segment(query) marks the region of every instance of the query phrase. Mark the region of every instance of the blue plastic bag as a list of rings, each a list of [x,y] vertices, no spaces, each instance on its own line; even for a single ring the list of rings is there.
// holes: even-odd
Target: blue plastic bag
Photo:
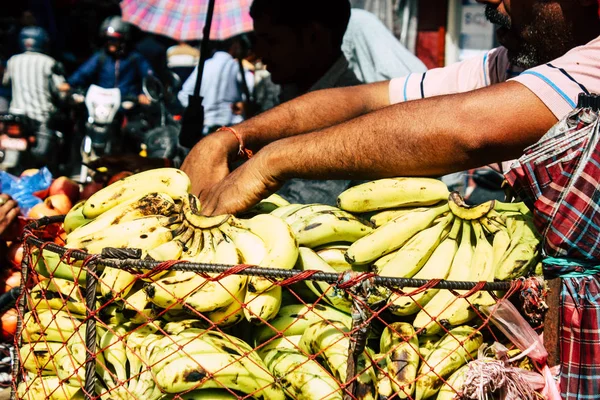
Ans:
[[[22,211],[23,215],[27,215],[30,209],[37,204],[42,202],[43,200],[33,194],[45,190],[49,187],[53,180],[52,174],[46,167],[42,167],[36,174],[23,177],[16,177],[4,171],[0,171],[0,185],[2,193],[10,195],[18,204]]]

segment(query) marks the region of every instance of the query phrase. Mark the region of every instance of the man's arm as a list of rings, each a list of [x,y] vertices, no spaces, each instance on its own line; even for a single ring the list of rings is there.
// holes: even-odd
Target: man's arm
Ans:
[[[283,139],[269,145],[204,195],[203,214],[235,213],[247,209],[277,189],[286,180],[293,178],[328,179],[374,179],[397,176],[437,176],[519,156],[524,148],[538,140],[557,120],[545,104],[526,87],[516,82],[509,82],[463,94],[449,95],[393,105],[354,119],[316,132]]]
[[[82,65],[68,78],[68,82],[71,86],[76,87],[84,87],[89,84],[96,73],[98,69],[99,53],[96,53]]]
[[[255,152],[270,143],[288,137],[317,130],[337,124],[389,105],[388,82],[379,82],[373,84],[342,88],[329,89],[312,92],[267,111],[236,126],[237,132],[242,136],[245,146]],[[191,178],[193,192],[201,195],[225,177],[229,172],[228,164],[238,151],[239,143],[232,133],[225,131],[210,134],[194,147],[181,167]]]

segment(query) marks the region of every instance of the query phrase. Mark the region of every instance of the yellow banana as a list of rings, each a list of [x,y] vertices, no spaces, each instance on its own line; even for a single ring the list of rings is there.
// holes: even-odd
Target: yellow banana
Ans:
[[[287,213],[282,219],[288,224],[291,225],[299,220],[317,212],[326,211],[342,211],[338,208],[333,206],[322,204],[318,204],[314,203],[312,204],[305,204],[291,212]]]
[[[237,248],[241,256],[243,262],[246,264],[258,266],[266,255],[267,253],[267,248],[263,240],[259,236],[248,230],[238,228],[227,223],[220,226],[219,228],[227,237],[231,239]]]
[[[404,215],[414,212],[426,211],[428,209],[424,207],[407,207],[405,208],[398,208],[379,211],[370,216],[369,220],[377,228],[384,225],[389,222]]]
[[[365,183],[349,188],[338,196],[337,203],[340,208],[352,212],[357,212],[361,213],[390,208],[416,206],[429,206],[448,199],[449,193],[447,186],[440,180],[429,178],[409,177],[407,178],[389,178],[377,180]]]
[[[29,382],[21,382],[17,388],[17,395],[19,399],[28,400],[39,400],[43,399],[52,400],[74,400],[83,399],[83,397],[80,386],[74,386],[63,383],[57,376],[45,376],[41,377],[35,377]]]
[[[440,215],[450,210],[447,203],[421,212],[415,212],[403,215],[376,229],[369,234],[357,240],[351,245],[346,254],[347,260],[353,264],[368,264],[401,247],[410,239],[418,233],[429,227],[434,220]]]
[[[86,200],[83,209],[83,215],[87,218],[95,218],[116,206],[132,198],[155,192],[164,193],[168,195],[175,200],[183,199],[188,193],[191,187],[191,182],[187,176],[183,171],[173,168],[161,168],[152,170],[141,172],[125,178],[110,185],[95,193]]]
[[[244,314],[247,320],[252,323],[257,325],[262,324],[274,318],[277,314],[281,306],[282,300],[282,288],[279,286],[275,286],[271,289],[260,293],[253,293],[247,290],[244,300],[246,306],[244,309]]]
[[[27,298],[30,309],[40,310],[45,309],[63,310],[82,315],[86,315],[86,303],[82,293],[82,289],[72,281],[55,277],[55,278],[41,281],[31,289]]]
[[[199,199],[193,194],[189,194],[188,196],[183,198],[182,207],[182,212],[186,221],[195,228],[200,229],[209,229],[216,228],[225,223],[231,218],[230,214],[208,217],[201,215],[200,212],[201,208]]]
[[[230,304],[214,310],[206,314],[206,317],[212,321],[216,325],[222,328],[230,327],[240,322],[244,319],[244,314],[243,307],[246,293],[246,289],[245,287],[234,295],[234,301]]]
[[[389,375],[391,386],[393,390],[400,399],[411,398],[414,392],[416,379],[420,361],[419,346],[419,342],[413,327],[409,323],[395,322],[385,328],[380,340],[380,352],[386,355],[386,370]]]
[[[27,371],[35,375],[39,373],[44,376],[53,375],[57,375],[57,368],[54,361],[55,356],[60,352],[64,353],[68,351],[67,347],[62,343],[52,342],[45,342],[41,341],[34,343],[24,343],[19,349],[20,360],[23,368]]]
[[[437,395],[436,400],[453,400],[456,398],[457,394],[461,392],[465,383],[466,375],[469,369],[469,365],[468,364],[461,367],[452,374],[447,380],[441,388]]]

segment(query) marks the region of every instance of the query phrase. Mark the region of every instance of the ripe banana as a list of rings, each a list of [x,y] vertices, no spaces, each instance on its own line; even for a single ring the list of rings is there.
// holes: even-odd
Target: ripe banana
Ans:
[[[425,399],[434,395],[438,392],[446,379],[450,376],[470,359],[470,354],[477,350],[483,344],[483,337],[481,333],[473,328],[468,326],[459,326],[451,330],[441,339],[422,364],[419,370],[419,375],[421,375],[416,384],[416,400]]]
[[[326,400],[342,400],[342,391],[335,379],[317,361],[310,359],[296,348],[295,344],[288,344],[291,337],[285,337],[274,340],[259,350],[261,356],[271,372],[283,388],[289,398],[303,400],[321,399]],[[299,340],[300,336],[296,336],[295,340]]]
[[[322,204],[312,203],[314,204],[309,204],[303,205],[296,209],[291,212],[287,213],[282,218],[287,224],[291,225],[299,220],[317,212],[328,211],[342,211],[338,208],[333,206]]]
[[[345,255],[349,245],[336,245],[338,246],[327,247],[315,250],[317,254],[326,262],[337,272],[342,272],[352,270],[359,272],[368,272],[368,266],[354,266],[347,262]]]
[[[343,192],[338,196],[337,203],[340,208],[348,211],[361,213],[390,208],[414,206],[429,206],[448,199],[449,192],[447,186],[440,180],[429,178],[414,178],[389,178],[377,180],[361,184],[350,188]]]
[[[468,221],[463,221],[460,244],[452,263],[447,279],[451,281],[469,281],[477,277],[478,272],[471,267],[474,254],[474,249],[471,241],[472,231],[472,224]],[[440,290],[417,314],[413,323],[415,330],[420,331],[420,335],[431,335],[440,332],[441,328],[438,322],[434,321],[448,306],[452,302],[458,301],[456,296],[448,290]]]
[[[65,279],[54,278],[41,281],[31,289],[27,298],[29,305],[29,309],[34,310],[50,309],[59,310],[66,310],[81,315],[86,315],[86,304],[80,287],[73,282]]]
[[[94,219],[90,222],[72,231],[66,238],[66,243],[76,243],[80,241],[85,237],[99,233],[112,226],[135,220],[143,217],[156,215],[169,216],[175,212],[175,202],[167,195],[163,193],[150,193],[129,200],[118,205]]]
[[[19,355],[22,367],[27,371],[35,375],[41,374],[42,376],[57,375],[57,367],[55,364],[54,359],[58,353],[62,352],[64,353],[68,351],[66,346],[62,343],[40,341],[35,343],[24,343],[19,349]]]
[[[246,318],[251,323],[259,325],[274,318],[277,314],[281,306],[282,300],[282,288],[279,286],[275,286],[271,289],[260,293],[253,293],[247,290],[244,300],[246,306],[243,311]]]
[[[389,222],[404,215],[408,214],[412,212],[418,212],[428,210],[424,207],[407,207],[405,208],[401,208],[385,210],[379,211],[370,216],[369,221],[377,228],[384,225]]]
[[[182,211],[185,219],[189,224],[198,229],[207,229],[216,228],[225,223],[232,217],[228,214],[211,217],[207,217],[200,214],[201,209],[199,200],[194,194],[189,194],[188,196],[183,198]]]
[[[421,270],[412,277],[415,279],[445,279],[448,275],[450,271],[454,257],[458,249],[459,244],[457,239],[462,223],[460,219],[456,218],[453,223],[451,231],[449,234],[434,251]],[[439,291],[439,289],[428,289],[412,296],[402,295],[393,293],[390,300],[392,303],[390,310],[394,315],[406,316],[414,314],[420,311]],[[409,288],[402,288],[403,293],[409,292],[415,289]]]
[[[86,200],[81,200],[73,206],[69,212],[65,216],[63,223],[63,229],[67,235],[71,233],[74,230],[92,221],[92,219],[86,218],[83,214],[83,206]]]
[[[411,278],[418,273],[445,236],[444,232],[451,223],[454,218],[453,214],[449,213],[441,222],[416,234],[403,246],[397,251],[396,255],[385,264],[378,272],[380,276],[403,278]]]
[[[281,207],[287,206],[291,204],[278,194],[275,193],[262,200],[250,209],[242,214],[244,217],[253,216],[261,214],[268,214]]]
[[[268,214],[260,214],[248,220],[244,220],[233,218],[230,223],[239,228],[248,230],[261,238],[265,245],[266,253],[258,265],[264,268],[269,268],[289,270],[293,268],[298,257],[298,245],[295,237],[288,224],[281,219]],[[273,286],[272,280],[265,278],[253,276],[248,279],[248,291],[253,292],[261,292],[267,290]]]
[[[304,206],[304,204],[294,203],[290,203],[292,204],[285,205],[278,208],[272,211],[270,214],[277,217],[284,219],[293,212],[300,208]]]
[[[44,309],[37,311],[25,313],[23,317],[23,329],[22,333],[23,339],[26,343],[34,343],[40,341],[44,341],[65,343],[72,337],[74,341],[77,339],[83,342],[85,339],[85,324],[73,317],[76,315],[63,311],[48,309]]]
[[[127,367],[127,351],[124,340],[122,338],[127,332],[123,326],[109,326],[107,330],[100,339],[99,345],[100,349],[103,353],[105,361],[112,367],[118,380],[117,384],[122,384],[126,382],[128,378]]]
[[[425,211],[416,211],[403,215],[376,229],[369,234],[355,241],[351,245],[346,254],[347,260],[352,264],[368,264],[401,247],[416,234],[429,227],[434,220],[440,215],[448,211],[450,207],[446,204],[430,208]]]
[[[309,305],[301,304],[291,304],[282,307],[274,319],[270,320],[268,325],[262,326],[256,329],[254,337],[257,346],[278,335],[279,332],[286,336],[301,335],[311,324],[320,320],[338,321],[342,323],[346,328],[350,329],[352,325],[352,320],[350,315],[340,311],[335,308],[320,304]]]
[[[65,383],[55,376],[44,376],[42,377],[35,377],[29,382],[21,382],[17,388],[17,395],[19,399],[28,400],[39,400],[43,399],[52,400],[74,400],[83,399],[83,395],[81,391],[81,386],[73,386]]]
[[[266,255],[267,253],[267,248],[263,240],[255,234],[245,229],[241,229],[227,223],[220,226],[219,228],[226,236],[232,240],[241,255],[242,261],[246,264],[258,266]]]
[[[411,398],[415,388],[415,383],[420,362],[419,343],[417,336],[414,329],[410,324],[401,322],[395,322],[385,328],[380,340],[380,351],[386,355],[386,371],[389,376],[392,389],[398,396],[401,399]]]
[[[127,295],[136,282],[136,276],[124,270],[106,266],[99,280],[99,290],[102,296],[103,301],[108,301],[112,299],[116,300],[120,300],[127,296]]]
[[[350,312],[352,305],[352,301],[344,291],[338,290],[332,285],[326,282],[321,281],[305,280],[306,286],[316,295],[332,306],[344,312]],[[317,255],[312,249],[305,247],[300,247],[296,268],[303,271],[310,270],[316,270],[331,273],[337,273],[333,268]]]
[[[469,369],[469,365],[467,363],[454,372],[447,380],[441,388],[437,395],[436,400],[453,400],[456,398],[457,394],[461,393],[466,379],[466,375]]]
[[[291,228],[297,240],[299,245],[312,248],[335,242],[353,242],[366,235],[373,230],[367,221],[363,221],[349,213],[344,211],[329,211],[321,211],[310,214],[300,219],[292,224]]]
[[[228,390],[222,389],[202,389],[188,392],[183,394],[169,395],[159,398],[162,400],[236,400],[240,398],[233,392]]]
[[[206,317],[212,321],[216,325],[222,328],[230,327],[242,321],[244,318],[243,306],[246,293],[246,286],[243,289],[236,293],[234,301],[230,304],[207,313]]]
[[[490,211],[494,209],[495,200],[490,200],[475,206],[467,205],[462,196],[458,192],[454,191],[450,193],[448,202],[451,212],[456,216],[463,220],[477,220],[486,216]]]
[[[191,187],[191,182],[187,176],[183,171],[172,168],[161,168],[142,172],[132,175],[116,182],[102,189],[95,193],[86,200],[83,209],[83,215],[87,218],[95,218],[114,207],[132,198],[155,192],[168,194],[173,200],[179,200],[186,197]]]

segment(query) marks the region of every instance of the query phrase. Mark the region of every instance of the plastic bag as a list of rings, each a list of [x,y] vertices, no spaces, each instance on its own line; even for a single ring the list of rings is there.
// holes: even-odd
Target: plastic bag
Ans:
[[[53,179],[51,172],[46,167],[42,167],[37,173],[22,177],[16,177],[4,171],[0,171],[0,183],[2,192],[11,196],[18,204],[23,214],[26,216],[31,208],[42,201],[43,196],[37,197],[36,193],[42,192],[48,189]]]
[[[489,317],[491,322],[514,344],[521,350],[523,356],[527,355],[530,359],[536,363],[546,381],[546,385],[543,394],[549,400],[561,400],[560,392],[549,367],[547,363],[548,354],[540,337],[526,321],[510,301],[501,301],[492,306],[482,307],[482,311]]]

